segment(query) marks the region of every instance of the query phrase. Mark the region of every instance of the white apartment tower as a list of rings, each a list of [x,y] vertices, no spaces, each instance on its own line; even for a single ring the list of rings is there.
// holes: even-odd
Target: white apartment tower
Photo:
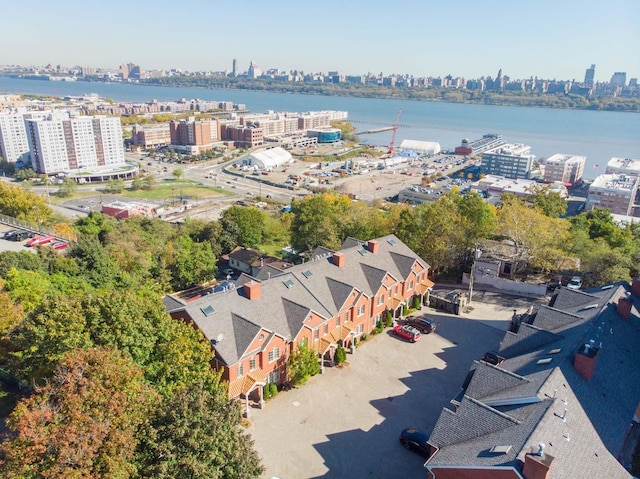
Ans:
[[[30,112],[22,111],[22,112],[0,113],[0,156],[8,162],[14,163],[20,160],[28,161],[29,157],[29,145],[24,122],[25,118],[44,118],[52,112]]]
[[[85,116],[65,119],[49,117],[45,119],[26,119],[25,123],[33,167],[37,173],[52,174],[81,170],[85,168],[106,167],[115,167],[125,164],[124,150],[121,125],[119,118],[102,116]]]

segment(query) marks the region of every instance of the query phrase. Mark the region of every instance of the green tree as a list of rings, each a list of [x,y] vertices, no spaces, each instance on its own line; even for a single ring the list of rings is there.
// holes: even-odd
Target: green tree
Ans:
[[[557,218],[564,215],[567,209],[567,201],[557,192],[552,190],[550,185],[542,186],[544,185],[535,184],[532,189],[533,195],[533,205],[539,208],[545,215],[553,218]]]
[[[15,172],[14,177],[18,180],[22,181],[24,180],[28,180],[36,177],[37,176],[35,172],[32,168],[29,167],[27,168],[16,169]]]
[[[71,196],[77,191],[78,185],[75,180],[69,177],[65,177],[60,185],[58,190],[57,195],[61,197],[66,198]]]
[[[292,212],[294,216],[291,229],[291,238],[293,247],[299,251],[312,251],[318,246],[323,246],[330,249],[338,249],[344,239],[341,230],[341,222],[352,201],[347,196],[334,193],[324,193],[306,197],[292,202]]]
[[[20,219],[35,224],[50,224],[53,217],[53,211],[45,202],[44,198],[31,191],[26,190],[22,187],[5,182],[0,182],[0,213]]]
[[[148,432],[138,448],[138,461],[141,465],[140,476],[162,479],[184,478],[201,479],[216,478],[237,479],[259,478],[263,471],[258,455],[252,448],[252,440],[237,427],[240,421],[240,412],[238,403],[228,401],[222,394],[214,395],[201,384],[196,384],[190,388],[178,390],[167,403],[161,407],[153,418]]]
[[[258,248],[263,241],[264,224],[268,218],[265,212],[255,207],[245,207],[233,206],[223,212],[220,222],[222,230],[222,235],[223,251],[229,251],[235,247],[240,245],[248,248]]]
[[[4,251],[0,253],[0,278],[6,278],[7,272],[13,268],[20,270],[39,271],[43,269],[39,256],[27,251],[21,251],[17,252],[13,251]]]
[[[208,242],[197,243],[187,236],[179,236],[171,246],[169,255],[168,266],[172,276],[172,285],[175,290],[185,289],[209,280],[213,279],[217,270],[217,261]]]
[[[294,385],[300,385],[305,383],[310,377],[320,373],[320,367],[318,354],[308,347],[306,341],[303,341],[293,353],[289,357],[288,363],[289,377]]]
[[[124,180],[118,179],[109,179],[106,184],[104,191],[111,194],[118,194],[123,191],[125,187]]]
[[[182,169],[178,168],[177,168],[172,171],[172,175],[174,176],[176,180],[180,180],[182,177],[184,173]]]
[[[338,366],[346,361],[346,352],[343,346],[342,345],[338,345],[338,346],[335,353],[335,362]]]
[[[66,478],[107,477],[128,478],[135,474],[134,453],[137,445],[136,432],[157,400],[157,396],[144,383],[142,372],[123,353],[107,350],[77,350],[65,356],[52,378],[32,395],[18,404],[7,424],[16,436],[2,444],[3,459],[0,467],[7,478],[62,477]]]

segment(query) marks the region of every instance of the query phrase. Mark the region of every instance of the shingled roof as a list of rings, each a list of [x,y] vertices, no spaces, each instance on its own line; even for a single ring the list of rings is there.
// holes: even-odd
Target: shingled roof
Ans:
[[[536,452],[542,443],[545,453],[553,457],[549,478],[595,477],[630,478],[629,474],[616,459],[640,398],[640,357],[637,353],[640,336],[639,298],[633,296],[634,306],[633,313],[628,321],[623,320],[617,312],[616,306],[620,298],[628,296],[629,284],[623,283],[581,292],[562,288],[552,300],[552,306],[540,308],[530,323],[522,323],[517,333],[506,332],[499,353],[507,359],[497,367],[483,362],[474,362],[463,398],[456,411],[443,410],[429,441],[440,450],[427,461],[426,468],[510,466],[521,472],[525,455]],[[594,374],[587,381],[574,366],[574,357],[587,343],[598,350]],[[495,454],[490,452],[494,446],[511,446],[506,453]],[[515,421],[512,426],[506,425],[505,416]]]
[[[252,300],[245,296],[242,285],[259,280],[243,273],[236,282],[236,288],[207,295],[186,303],[181,302],[173,297],[165,297],[165,303],[172,312],[184,312],[212,343],[218,360],[227,365],[233,364],[248,353],[247,349],[259,331],[263,330],[289,340],[297,336],[304,324],[305,319],[312,313],[328,319],[336,315],[350,298],[357,299],[363,294],[370,296],[377,293],[388,274],[396,281],[404,281],[412,270],[428,269],[428,265],[394,235],[377,238],[378,250],[375,255],[367,249],[365,242],[353,239],[347,240],[340,252],[344,257],[344,267],[338,267],[333,261],[333,252],[325,249],[309,262],[291,267],[283,271],[277,268],[265,268],[266,277],[260,276],[260,298]]]

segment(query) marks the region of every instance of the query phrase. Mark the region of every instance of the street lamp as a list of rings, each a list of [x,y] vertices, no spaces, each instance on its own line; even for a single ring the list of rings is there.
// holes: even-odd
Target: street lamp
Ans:
[[[473,289],[473,285],[475,276],[475,272],[476,260],[480,258],[482,251],[477,248],[477,242],[474,246],[474,254],[473,261],[470,273],[469,284],[468,304],[472,302]]]

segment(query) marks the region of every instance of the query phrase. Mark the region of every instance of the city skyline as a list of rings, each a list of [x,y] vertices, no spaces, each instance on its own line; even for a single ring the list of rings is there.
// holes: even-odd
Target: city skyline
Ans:
[[[112,68],[131,61],[146,70],[174,68],[191,71],[210,71],[231,70],[233,59],[237,59],[239,72],[245,72],[252,60],[260,69],[301,70],[308,72],[338,71],[347,74],[408,74],[418,76],[443,76],[448,74],[469,78],[495,75],[500,68],[512,78],[584,79],[586,68],[596,63],[595,81],[609,81],[614,72],[626,70],[628,78],[640,76],[640,57],[634,49],[640,41],[640,33],[635,26],[640,20],[640,3],[633,0],[611,0],[605,9],[593,0],[581,2],[580,8],[547,0],[519,2],[495,1],[491,7],[466,0],[456,3],[455,10],[441,3],[406,0],[394,5],[356,0],[346,3],[328,0],[320,4],[282,0],[268,4],[249,0],[240,6],[232,4],[215,5],[197,0],[181,4],[179,9],[162,8],[147,0],[131,3],[118,0],[104,4],[89,4],[75,0],[55,4],[38,0],[29,4],[14,3],[3,7],[4,17],[16,19],[5,24],[0,34],[4,44],[13,47],[2,52],[0,64],[82,66]]]

